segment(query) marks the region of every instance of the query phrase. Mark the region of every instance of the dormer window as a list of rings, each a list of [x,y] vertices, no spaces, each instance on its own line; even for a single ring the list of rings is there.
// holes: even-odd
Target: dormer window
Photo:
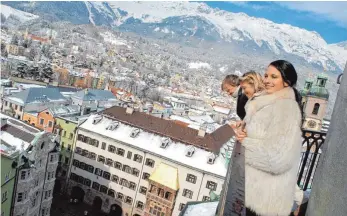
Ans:
[[[97,124],[98,123],[102,120],[102,116],[95,116],[93,119],[93,124]]]
[[[118,121],[114,121],[110,123],[106,128],[106,130],[111,130],[112,131],[116,129],[117,127],[118,129],[119,123]]]
[[[208,156],[208,160],[207,163],[210,164],[214,164],[216,157],[216,155],[212,153]]]
[[[137,137],[140,132],[140,129],[137,128],[132,131],[130,136],[133,138]]]
[[[190,146],[187,151],[186,154],[187,157],[192,157],[195,151],[195,148],[192,146]]]
[[[161,144],[161,146],[160,147],[165,149],[171,142],[172,141],[168,138],[163,138]]]

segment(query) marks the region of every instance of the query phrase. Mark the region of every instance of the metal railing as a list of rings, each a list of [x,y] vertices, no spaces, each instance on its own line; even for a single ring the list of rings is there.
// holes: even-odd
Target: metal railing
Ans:
[[[298,176],[297,183],[300,188],[305,191],[308,189],[311,189],[312,183],[317,165],[321,154],[320,148],[324,144],[326,136],[326,132],[319,132],[315,131],[303,130],[303,134],[302,136],[303,140],[302,144],[303,150],[301,158],[298,172]]]

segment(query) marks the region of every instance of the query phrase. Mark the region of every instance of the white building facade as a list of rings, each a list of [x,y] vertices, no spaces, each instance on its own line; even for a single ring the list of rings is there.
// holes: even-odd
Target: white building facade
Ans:
[[[170,121],[148,115],[144,113],[134,112],[129,108],[113,107],[106,110],[100,115],[93,115],[79,127],[76,142],[76,147],[69,173],[68,190],[72,197],[77,197],[105,212],[113,211],[123,215],[156,215],[159,211],[165,215],[178,215],[187,202],[209,200],[209,194],[212,190],[217,194],[221,192],[226,172],[225,159],[220,154],[219,149],[229,141],[232,135],[231,128],[227,125],[220,128],[211,134],[178,125]],[[151,175],[161,163],[177,171],[178,187],[175,192],[175,198],[170,197],[166,201],[164,196],[160,196],[160,190],[156,190],[157,194],[150,190],[153,186],[149,184],[149,178],[155,182]],[[158,202],[159,210],[145,204],[153,197],[157,197],[154,203]],[[158,182],[165,185],[165,176],[161,176]]]

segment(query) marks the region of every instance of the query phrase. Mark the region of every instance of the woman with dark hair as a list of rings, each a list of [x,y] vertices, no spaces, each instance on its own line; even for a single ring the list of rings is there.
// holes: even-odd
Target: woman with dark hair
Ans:
[[[246,106],[245,129],[236,129],[236,138],[242,144],[241,153],[244,158],[245,203],[247,216],[255,215],[262,216],[289,216],[293,205],[296,182],[296,178],[301,149],[301,123],[300,96],[294,87],[297,81],[297,74],[295,69],[292,64],[284,60],[279,60],[270,63],[264,76],[265,91],[262,94],[252,97]],[[238,159],[234,162],[238,163]]]

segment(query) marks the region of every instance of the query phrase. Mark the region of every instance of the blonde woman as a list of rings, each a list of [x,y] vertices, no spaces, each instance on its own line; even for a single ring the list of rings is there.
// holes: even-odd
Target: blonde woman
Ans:
[[[261,94],[265,89],[265,86],[262,80],[262,78],[260,74],[254,71],[251,71],[246,73],[241,77],[240,78],[240,84],[244,94],[250,99],[254,96]]]

